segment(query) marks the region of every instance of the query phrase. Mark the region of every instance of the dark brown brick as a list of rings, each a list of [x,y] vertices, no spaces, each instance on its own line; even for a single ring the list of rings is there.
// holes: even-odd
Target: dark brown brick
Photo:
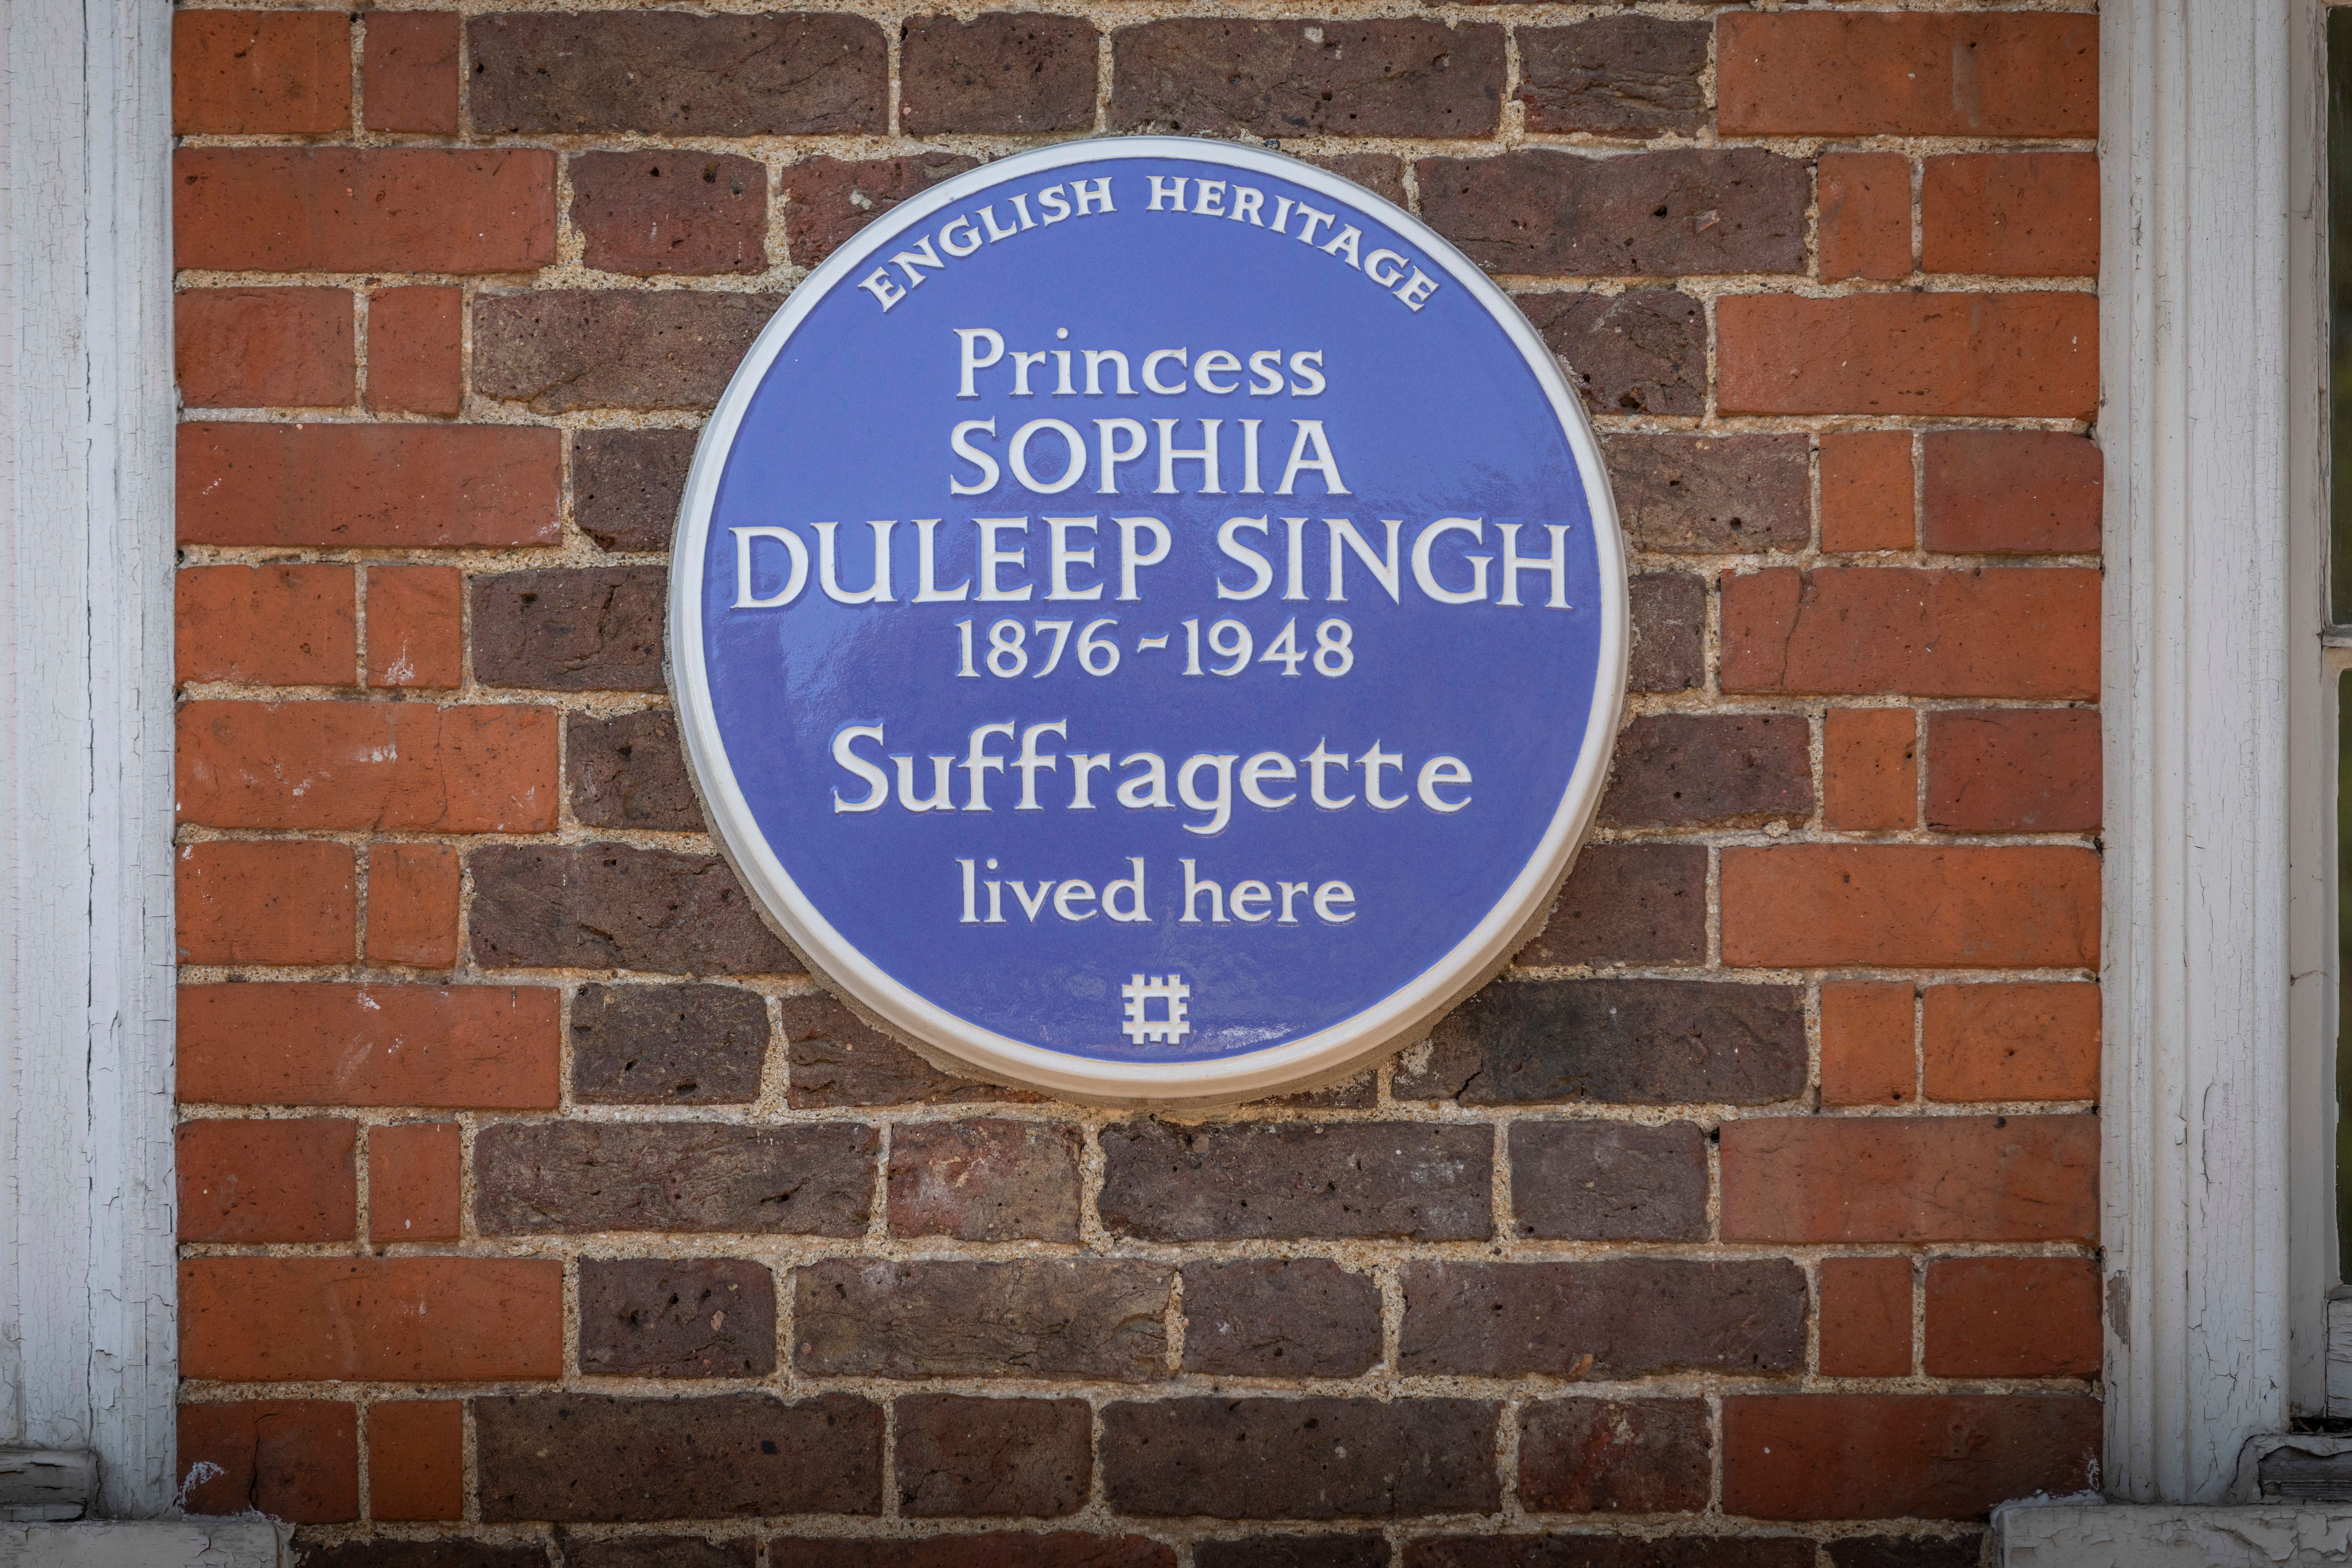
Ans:
[[[475,890],[470,924],[474,960],[487,968],[548,967],[627,969],[672,973],[791,973],[801,966],[761,922],[732,873],[718,857],[607,846],[513,846],[485,847],[469,857]]]
[[[566,717],[565,748],[571,806],[574,817],[584,826],[698,832],[706,826],[688,777],[674,715],[665,710],[649,710],[610,717],[576,712]]]
[[[1596,159],[1552,150],[1521,150],[1483,159],[1427,158],[1416,164],[1423,217],[1488,271],[1515,275],[1654,277],[1803,270],[1810,180],[1804,162],[1754,148],[1676,150]]]
[[[1520,1235],[1555,1239],[1665,1241],[1706,1238],[1708,1183],[1706,1133],[1689,1121],[1651,1126],[1599,1121],[1517,1121],[1508,1133],[1513,1203]]]
[[[574,515],[581,528],[605,549],[625,552],[663,552],[668,547],[698,437],[692,431],[622,429],[576,432],[572,437],[572,479]]]
[[[1186,1325],[1183,1367],[1186,1372],[1246,1376],[1350,1377],[1367,1371],[1381,1356],[1381,1290],[1372,1279],[1322,1258],[1255,1259],[1189,1264],[1183,1268],[1183,1309]]]
[[[536,413],[551,414],[590,408],[708,409],[714,404],[745,352],[781,301],[772,295],[671,289],[660,291],[566,289],[478,297],[474,308],[474,387],[488,396],[521,402]]]
[[[764,1264],[731,1258],[586,1259],[581,1260],[579,1282],[579,1362],[583,1373],[661,1377],[760,1377],[775,1366],[775,1293],[772,1277]]]
[[[1689,574],[1664,572],[1635,574],[1631,580],[1630,617],[1632,628],[1629,688],[1641,692],[1671,692],[1695,689],[1704,684],[1706,584],[1703,579]]]
[[[1706,374],[1704,306],[1694,298],[1671,289],[1642,289],[1617,294],[1557,293],[1518,295],[1515,300],[1566,368],[1568,376],[1593,414],[1700,415],[1704,410]]]
[[[1607,826],[1760,826],[1774,822],[1800,826],[1811,814],[1813,803],[1809,721],[1801,714],[1751,714],[1701,715],[1674,713],[1634,718],[1618,737],[1611,784],[1599,809],[1599,822]]]
[[[571,219],[583,235],[587,267],[636,276],[755,274],[765,268],[766,177],[765,166],[748,157],[681,150],[586,153],[572,156],[567,168],[573,193]]]
[[[940,1394],[904,1396],[896,1402],[896,1466],[902,1513],[908,1516],[1055,1517],[1074,1512],[1085,1505],[1091,1483],[1091,1409],[1082,1399],[982,1398]]]
[[[1269,1096],[1262,1100],[1244,1103],[1307,1109],[1369,1109],[1377,1103],[1377,1068],[1366,1070],[1341,1083],[1286,1095]]]
[[[1489,1511],[1500,1505],[1493,1451],[1498,1406],[1491,1402],[1445,1399],[1355,1400],[1195,1397],[1110,1405],[1103,1411],[1105,1490],[1114,1510],[1146,1516],[1205,1515],[1225,1519],[1373,1517]]]
[[[781,182],[790,204],[784,218],[791,259],[797,267],[815,267],[860,228],[898,203],[942,180],[978,166],[979,160],[962,155],[935,153],[906,157],[848,162],[821,155],[791,164],[782,172]]]
[[[776,1538],[768,1542],[771,1568],[972,1568],[979,1563],[990,1568],[1175,1568],[1173,1549],[1139,1535],[1107,1538],[1074,1532],[1017,1533],[1009,1531],[982,1535],[938,1535],[901,1540]]]
[[[1807,1077],[1807,1048],[1801,995],[1796,988],[1664,980],[1530,980],[1492,984],[1435,1026],[1425,1059],[1408,1052],[1392,1082],[1398,1099],[1452,1100],[1469,1104],[1591,1101],[1601,1103],[1769,1103],[1801,1093]]]
[[[577,992],[571,1010],[574,1098],[586,1103],[689,1105],[750,1102],[757,1097],[770,1036],[765,1003],[756,993],[716,985],[587,985]]]
[[[1408,201],[1402,180],[1403,165],[1402,158],[1387,153],[1299,153],[1305,162],[1349,180],[1402,207]]]
[[[804,1267],[795,1273],[794,1362],[803,1373],[837,1376],[1076,1378],[1143,1383],[1164,1376],[1165,1315],[1173,1273],[1160,1265],[1114,1260],[902,1263],[838,1258]]]
[[[1982,1559],[1982,1532],[1971,1531],[1950,1537],[1892,1536],[1850,1538],[1828,1543],[1827,1550],[1833,1568],[1976,1568]]]
[[[1042,1096],[960,1078],[933,1068],[909,1048],[872,1028],[830,994],[787,997],[780,1005],[790,1059],[790,1105],[797,1110],[881,1105],[1036,1101]]]
[[[750,1537],[715,1542],[689,1536],[644,1536],[599,1541],[564,1540],[562,1547],[564,1568],[755,1568],[757,1542]]]
[[[1807,437],[1767,434],[1722,437],[1676,435],[1605,436],[1601,444],[1622,522],[1638,549],[1673,552],[1709,553],[1802,549],[1811,537]]]
[[[313,1544],[303,1549],[301,1559],[303,1565],[322,1564],[330,1568],[549,1568],[551,1560],[543,1545],[534,1542],[517,1544],[495,1543],[460,1537],[426,1540],[378,1540],[324,1546]]]
[[[1307,1536],[1254,1536],[1243,1540],[1200,1541],[1194,1547],[1194,1561],[1199,1568],[1389,1568],[1391,1560],[1389,1542],[1378,1534],[1336,1534]]]
[[[1519,952],[1513,963],[1521,966],[1601,963],[1670,963],[1700,962],[1705,958],[1706,851],[1703,846],[1663,844],[1588,844],[1580,851],[1544,931]]]
[[[513,14],[476,17],[467,29],[473,69],[469,104],[473,129],[483,134],[635,132],[657,135],[730,137],[880,132],[886,129],[887,43],[880,28],[864,18],[836,14],[696,15],[668,11]]]
[[[1617,1380],[1670,1372],[1716,1371],[1748,1374],[1801,1372],[1806,1357],[1807,1286],[1799,1267],[1784,1259],[1726,1262],[1630,1258],[1593,1262],[1512,1264],[1408,1262],[1402,1270],[1405,1307],[1399,1370],[1406,1375],[1454,1374],[1507,1376],[1529,1373]]]
[[[1560,1532],[1538,1536],[1492,1536],[1426,1539],[1407,1545],[1405,1568],[1813,1568],[1814,1543],[1801,1538],[1740,1538],[1718,1536],[1643,1538]]]
[[[901,1237],[946,1236],[972,1242],[1030,1239],[1069,1242],[1079,1239],[1081,1139],[1076,1129],[1066,1124],[982,1119],[962,1122],[902,1123],[894,1132],[887,1174],[887,1202],[891,1233]]]
[[[828,1394],[790,1403],[761,1393],[685,1399],[591,1395],[565,1393],[487,1398],[475,1401],[481,1515],[485,1521],[624,1521],[756,1517],[811,1511],[876,1515],[882,1506],[882,1408],[853,1394]]]
[[[948,132],[1028,134],[1092,129],[1097,98],[1097,40],[1092,23],[1078,17],[998,14],[964,21],[947,16],[911,16],[901,26],[900,116],[902,129],[910,136]]]
[[[1526,128],[1537,132],[1581,132],[1638,139],[1666,133],[1693,134],[1707,127],[1709,117],[1701,79],[1708,62],[1711,25],[1704,21],[1679,22],[1633,15],[1600,17],[1573,26],[1519,29],[1520,85],[1517,97],[1526,105]]]
[[[1519,1496],[1526,1510],[1545,1512],[1696,1512],[1706,1507],[1712,1469],[1706,1405],[1699,1400],[1617,1401],[1577,1398],[1539,1402],[1523,1407],[1520,1415]]]
[[[1105,1128],[1099,1136],[1108,1166],[1097,1204],[1105,1225],[1114,1232],[1165,1241],[1298,1237],[1450,1240],[1483,1239],[1491,1234],[1491,1139],[1486,1129],[1409,1123],[1318,1124],[1256,1122],[1181,1126],[1156,1121],[1139,1121]]]
[[[660,1231],[854,1237],[864,1234],[871,1206],[874,1163],[880,1142],[876,1129],[853,1123],[769,1127],[669,1121],[654,1124],[509,1122],[483,1129],[475,1146],[476,1225],[486,1235],[537,1235],[608,1231]]]
[[[1142,24],[1116,31],[1110,125],[1116,131],[1277,137],[1313,135],[1474,137],[1492,134],[1499,125],[1504,71],[1503,29],[1489,26],[1450,26],[1419,20],[1320,21],[1179,18]]]
[[[471,631],[476,678],[493,687],[558,690],[661,690],[664,686],[662,637],[667,570],[655,565],[527,571],[471,579]]]

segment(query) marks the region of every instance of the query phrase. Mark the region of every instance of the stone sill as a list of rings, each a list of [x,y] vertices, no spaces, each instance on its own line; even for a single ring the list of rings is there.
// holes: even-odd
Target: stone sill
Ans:
[[[285,1568],[290,1560],[286,1538],[275,1522],[258,1516],[196,1521],[90,1521],[54,1523],[0,1523],[0,1568]]]

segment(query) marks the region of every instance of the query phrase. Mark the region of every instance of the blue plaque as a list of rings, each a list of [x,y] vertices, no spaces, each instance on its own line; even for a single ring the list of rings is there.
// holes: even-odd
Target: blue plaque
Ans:
[[[670,678],[697,787],[727,857],[782,936],[857,1011],[950,1068],[1099,1103],[1216,1103],[1326,1082],[1414,1037],[1495,973],[1543,920],[1598,800],[1622,704],[1628,647],[1623,548],[1593,435],[1549,353],[1507,296],[1418,219],[1342,179],[1278,154],[1216,142],[1144,137],[1073,142],[992,162],[888,209],[816,268],[759,336],[702,433],[673,545]]]

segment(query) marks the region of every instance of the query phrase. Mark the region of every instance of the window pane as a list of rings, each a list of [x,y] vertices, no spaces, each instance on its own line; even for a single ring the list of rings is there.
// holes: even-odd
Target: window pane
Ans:
[[[2339,1276],[2352,1276],[2352,1106],[2346,1102],[2352,1089],[2352,671],[2338,679],[2337,850],[2336,898],[2337,901],[2339,1017],[2336,1059],[2336,1181],[2337,1210]]]
[[[2331,618],[2337,623],[2352,623],[2352,9],[2333,9],[2327,15],[2328,95],[2328,172],[2330,215],[2331,323],[2331,472],[2336,477],[2331,494]]]

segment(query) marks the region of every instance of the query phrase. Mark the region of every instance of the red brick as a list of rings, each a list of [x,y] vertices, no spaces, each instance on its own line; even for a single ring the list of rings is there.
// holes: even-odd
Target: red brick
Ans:
[[[515,986],[368,985],[300,983],[183,986],[179,992],[179,1098],[189,1103],[373,1105],[546,1109],[557,1104],[558,998],[552,989]]]
[[[1928,273],[2087,278],[2097,273],[2100,234],[2098,162],[2090,151],[1933,156],[1926,162],[1922,191],[1923,269]]]
[[[2090,420],[2098,402],[2097,300],[2086,292],[1915,293],[1903,290],[1812,300],[1787,295],[1734,295],[1717,302],[1718,406],[1725,414],[1831,414],[2013,416]]]
[[[546,831],[556,824],[557,725],[554,710],[508,705],[441,709],[416,703],[287,703],[196,701],[180,709],[176,768],[181,820],[224,827],[520,832]]]
[[[1916,538],[1912,441],[1909,432],[1888,431],[1825,435],[1821,444],[1822,548],[1826,552],[1908,551]]]
[[[349,566],[224,565],[181,568],[175,578],[175,653],[178,682],[223,681],[264,685],[351,685],[355,679],[357,649],[354,574]]]
[[[200,1515],[238,1514],[257,1510],[289,1523],[312,1524],[355,1521],[359,1512],[355,1407],[343,1402],[281,1400],[182,1405],[178,1413],[178,1466],[182,1477],[192,1482],[185,1494],[185,1511]],[[194,1481],[200,1465],[212,1468],[203,1481]]]
[[[1909,1375],[1913,1366],[1913,1267],[1906,1258],[1832,1258],[1820,1264],[1819,1365],[1823,1375],[1847,1377],[1894,1377]]]
[[[1825,567],[1806,571],[1785,567],[1722,576],[1722,684],[1725,691],[2028,698],[2055,700],[2095,699],[2099,683],[2100,574],[2078,568],[1929,570],[1897,567]]]
[[[294,1120],[201,1120],[182,1123],[176,1139],[180,1233],[182,1241],[243,1244],[311,1243],[351,1240],[356,1234],[355,1123],[345,1118]]]
[[[1929,1099],[1947,1101],[2088,1100],[2098,1096],[2101,1025],[2099,987],[2087,983],[1947,985],[1927,988],[1924,1015],[1925,1085]]]
[[[2103,1356],[2098,1268],[2093,1259],[2077,1258],[1938,1258],[1928,1265],[1926,1286],[1926,1369],[1929,1375],[1957,1377],[2038,1376],[2091,1377],[2101,1370]]]
[[[181,1263],[180,1373],[190,1379],[247,1382],[338,1380],[452,1382],[555,1378],[562,1371],[562,1263],[556,1259],[484,1258],[212,1258]]]
[[[456,963],[458,950],[459,866],[456,852],[446,845],[376,845],[370,849],[366,955],[372,963],[445,969]]]
[[[326,964],[352,963],[356,952],[356,897],[352,850],[334,843],[213,841],[182,846],[175,858],[177,949],[181,963],[197,964]]]
[[[455,1121],[387,1124],[371,1131],[369,1158],[370,1239],[378,1244],[455,1240],[460,1237],[461,1178],[461,1129]]]
[[[349,18],[341,9],[263,12],[191,10],[173,14],[173,128],[175,134],[331,133],[349,130],[351,86]]]
[[[1911,967],[2090,968],[2098,963],[2100,880],[2096,854],[2066,847],[1799,846],[1726,848],[1721,861],[1722,954],[1727,964],[1773,967],[1878,965]]]
[[[1820,276],[1825,279],[1894,279],[1907,277],[1913,271],[1911,160],[1900,153],[1822,154],[1817,162]]]
[[[461,353],[462,294],[456,287],[410,287],[381,290],[372,296],[369,306],[367,405],[373,410],[448,416],[458,414],[464,399]]]
[[[190,407],[341,407],[352,402],[355,373],[352,300],[349,291],[332,287],[184,289],[173,296],[176,375],[184,404]]]
[[[445,1521],[460,1519],[463,1511],[463,1403],[458,1401],[403,1400],[373,1402],[367,1409],[370,1516],[378,1521]]]
[[[2092,15],[1861,13],[1736,13],[1720,17],[1717,39],[1718,126],[1725,134],[1872,134],[2091,138],[2098,126],[2097,21]]]
[[[1916,714],[1909,709],[1874,710],[1832,709],[1825,715],[1823,751],[1823,822],[1828,827],[1848,830],[1904,829],[1916,825],[1917,769]]]
[[[1930,432],[1924,438],[1925,544],[1928,550],[1959,553],[2095,552],[2101,544],[2103,462],[2099,447],[2089,437],[2053,432],[1959,430]]]
[[[448,689],[461,684],[463,673],[463,579],[458,568],[444,566],[373,567],[367,574],[367,628],[369,683],[378,688]]]
[[[2060,832],[2096,830],[2102,819],[2102,753],[2099,713],[2090,709],[2005,709],[1930,713],[1927,727],[1928,785],[1927,802],[1928,826],[1973,832]]]
[[[370,12],[364,16],[365,31],[362,68],[363,123],[368,130],[446,134],[458,131],[459,48],[460,16],[454,13],[417,12]]]
[[[523,546],[558,542],[561,431],[511,426],[336,424],[310,426],[189,423],[179,426],[177,522],[183,542],[232,545],[408,548]]]
[[[2095,1399],[2053,1396],[1831,1394],[1731,1396],[1724,1399],[1724,1510],[1728,1514],[1770,1519],[1896,1518],[1979,1519],[2000,1502],[2037,1493],[2066,1496],[2096,1485],[2103,1431],[2102,1405]]]
[[[1915,989],[1910,983],[1824,983],[1821,990],[1822,1100],[1829,1105],[1884,1105],[1906,1103],[1917,1099]]]
[[[173,235],[177,267],[226,270],[481,274],[528,270],[555,260],[554,153],[534,149],[245,148],[182,148],[174,153]]]
[[[1789,1242],[2089,1241],[2097,1237],[2098,1121],[2093,1115],[1942,1117],[1927,1119],[1795,1117],[1729,1121],[1721,1128],[1721,1232],[1726,1240]]]

